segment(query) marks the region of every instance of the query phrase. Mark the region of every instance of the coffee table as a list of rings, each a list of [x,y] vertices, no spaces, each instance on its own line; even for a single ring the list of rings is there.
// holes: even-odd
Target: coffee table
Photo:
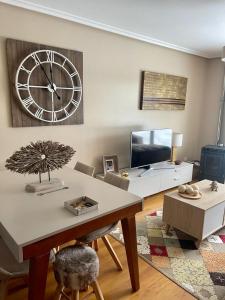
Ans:
[[[207,180],[203,180],[196,183],[199,187],[202,194],[201,198],[196,200],[184,198],[179,195],[177,190],[172,192],[166,193],[164,197],[163,214],[163,220],[167,225],[167,232],[171,226],[184,232],[196,239],[196,247],[199,248],[200,242],[224,226],[225,226],[225,220],[224,216],[225,210],[225,184],[218,184],[218,191],[211,191],[210,185],[211,181]]]

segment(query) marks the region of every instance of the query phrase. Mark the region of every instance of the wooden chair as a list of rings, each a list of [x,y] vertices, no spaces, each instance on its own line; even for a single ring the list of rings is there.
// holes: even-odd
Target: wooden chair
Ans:
[[[126,191],[128,190],[130,181],[127,178],[121,177],[110,172],[107,172],[104,178],[104,181],[110,184],[122,189]]]
[[[99,238],[101,238],[113,259],[117,267],[120,272],[123,268],[122,265],[113,248],[109,240],[106,235],[108,234],[117,226],[118,222],[109,225],[102,228],[96,230],[90,233],[85,236],[81,237],[78,239],[78,243],[82,243],[92,245],[94,244],[96,250],[98,249],[97,240]],[[125,190],[128,190],[129,184],[129,180],[125,178],[121,177],[109,172],[107,172],[104,178],[104,181],[115,186]]]
[[[18,263],[0,236],[0,300],[5,300],[7,295],[8,289],[8,283],[10,279],[14,278],[23,277],[26,279],[28,278],[29,270],[29,263],[30,262],[26,261],[22,263]]]
[[[75,166],[74,169],[87,175],[92,176],[94,175],[95,167],[89,166],[85,164],[78,161]]]
[[[79,291],[88,289],[89,284],[93,289],[93,291],[84,297],[86,300],[87,296],[94,292],[97,300],[104,300],[101,290],[97,281],[97,277],[99,272],[99,261],[98,257],[93,249],[87,246],[81,245],[75,245],[61,249],[55,256],[55,261],[53,265],[54,272],[56,280],[58,284],[55,294],[55,300],[60,300],[62,295],[67,299],[75,300],[79,300]],[[70,297],[65,291],[65,288],[70,289],[71,293]]]

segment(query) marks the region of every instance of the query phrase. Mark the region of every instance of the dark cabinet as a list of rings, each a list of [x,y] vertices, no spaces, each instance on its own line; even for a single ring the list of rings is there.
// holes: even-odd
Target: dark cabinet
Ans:
[[[201,152],[200,173],[200,179],[203,180],[201,179],[215,180],[221,183],[224,183],[225,177],[225,147],[221,147],[213,145],[208,145],[203,147]]]

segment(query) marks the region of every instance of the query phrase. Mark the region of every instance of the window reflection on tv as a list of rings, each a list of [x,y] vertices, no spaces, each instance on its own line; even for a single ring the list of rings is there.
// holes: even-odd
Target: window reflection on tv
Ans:
[[[172,129],[153,129],[155,130],[136,131],[131,133],[131,168],[141,167],[148,166],[155,163],[170,160],[171,156],[172,133]]]

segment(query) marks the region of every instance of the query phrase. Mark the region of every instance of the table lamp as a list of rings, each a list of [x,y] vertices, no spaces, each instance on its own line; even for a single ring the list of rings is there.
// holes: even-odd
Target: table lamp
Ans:
[[[177,147],[181,147],[182,145],[183,138],[183,134],[182,133],[178,133],[174,132],[173,134],[172,141],[172,159],[171,159],[173,163],[176,161],[176,149]]]

